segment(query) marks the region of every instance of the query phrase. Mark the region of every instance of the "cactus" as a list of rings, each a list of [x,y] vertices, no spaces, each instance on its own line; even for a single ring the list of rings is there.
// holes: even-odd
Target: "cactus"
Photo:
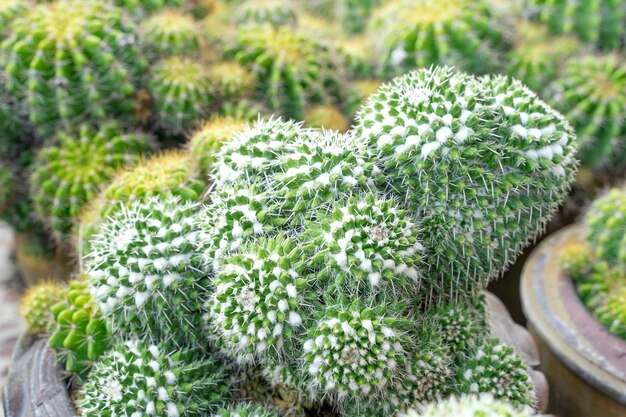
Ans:
[[[235,12],[235,24],[240,25],[251,25],[268,24],[276,27],[291,26],[296,26],[297,20],[297,14],[295,9],[289,1],[281,0],[249,0],[238,6]]]
[[[250,403],[242,403],[244,404],[231,405],[226,408],[222,408],[212,417],[279,417],[280,415],[277,410],[266,407],[262,405]]]
[[[371,30],[381,34],[378,47],[382,60],[382,69],[385,76],[400,74],[412,69],[434,65],[453,65],[463,70],[474,73],[485,73],[497,69],[498,55],[507,45],[501,25],[491,11],[488,3],[484,0],[397,0],[379,10],[372,18]]]
[[[243,26],[238,29],[234,44],[226,50],[226,55],[235,59],[254,73],[263,102],[267,103],[271,109],[282,112],[285,116],[297,119],[301,118],[306,106],[314,103],[339,104],[344,98],[343,84],[345,76],[343,68],[338,58],[329,47],[287,28],[274,28],[267,26]]]
[[[189,349],[173,349],[165,345],[149,344],[133,340],[117,345],[102,358],[91,374],[89,379],[79,395],[77,402],[80,415],[88,417],[111,417],[125,415],[139,417],[171,417],[175,416],[188,417],[206,415],[217,410],[225,401],[229,390],[223,367],[214,356],[205,355]]]
[[[60,362],[64,364],[66,370],[74,374],[79,381],[83,381],[99,357],[108,350],[112,343],[112,336],[107,324],[102,317],[89,292],[88,285],[89,277],[83,275],[70,282],[62,300],[51,307],[51,311],[54,317],[54,321],[51,326],[49,344],[56,351]]]
[[[213,86],[213,94],[224,103],[252,96],[256,87],[255,82],[255,78],[249,70],[236,62],[224,61],[211,64],[208,68]]]
[[[180,8],[186,6],[186,0],[114,0],[115,4],[126,9],[136,16],[142,16],[159,11],[166,8]]]
[[[614,55],[598,56],[590,55],[571,59],[567,64],[561,76],[551,86],[551,98],[555,107],[564,114],[576,129],[580,143],[580,150],[579,154],[582,164],[587,167],[599,171],[615,169],[623,167],[626,156],[626,125],[623,121],[626,114],[626,64]]]
[[[342,29],[348,33],[352,34],[362,32],[366,27],[372,11],[383,3],[383,0],[340,0],[336,2],[336,13],[337,19],[341,24]]]
[[[434,318],[437,326],[450,349],[450,353],[457,357],[464,354],[471,348],[475,340],[488,337],[489,331],[489,327],[487,323],[486,300],[483,294],[462,301],[458,300],[452,301],[431,307],[430,317]]]
[[[467,358],[459,361],[457,368],[458,392],[462,394],[470,394],[487,393],[492,395],[496,398],[505,400],[517,406],[533,406],[536,401],[533,384],[527,373],[527,367],[524,362],[512,348],[494,339],[487,339],[468,353]]]
[[[623,212],[626,207],[626,190],[619,188],[613,188],[604,195],[594,200],[589,210],[585,216],[586,241],[596,257],[606,261],[613,265],[623,265],[626,273],[626,247],[624,238],[626,229],[626,220],[624,217]]]
[[[273,113],[262,104],[256,101],[248,99],[243,99],[233,102],[226,102],[222,103],[219,113],[220,116],[253,122],[261,118],[269,118]]]
[[[350,86],[348,96],[347,113],[352,119],[358,111],[366,102],[369,97],[377,92],[383,82],[382,80],[373,78],[371,79],[366,79],[353,81]]]
[[[626,9],[621,1],[617,0],[525,0],[526,9],[531,16],[547,25],[550,31],[555,34],[574,34],[584,41],[595,45],[600,49],[615,49],[622,45],[625,39]]]
[[[483,394],[479,395],[472,395],[454,396],[444,400],[422,406],[420,411],[414,410],[409,410],[406,414],[402,414],[401,417],[446,417],[453,416],[476,417],[530,417],[534,414],[531,409],[527,407],[522,409],[506,401],[499,400],[488,394]]]
[[[54,321],[54,317],[51,312],[51,307],[60,301],[64,290],[62,286],[53,282],[44,282],[29,288],[22,298],[20,305],[20,313],[27,323],[29,331],[36,333],[44,333],[48,331]]]
[[[154,68],[153,75],[148,84],[154,100],[154,114],[157,125],[169,132],[176,134],[180,134],[193,127],[193,124],[209,115],[215,100],[212,93],[211,78],[208,70],[203,64],[187,58],[177,57],[172,57],[158,62]]]
[[[316,128],[324,128],[344,132],[348,131],[349,127],[349,122],[348,120],[341,110],[334,106],[328,105],[315,105],[308,108],[303,117],[304,123],[307,127]]]
[[[12,172],[9,166],[1,161],[0,162],[0,213],[4,213],[8,209],[11,202],[11,198],[13,193],[14,183],[14,177]]]
[[[17,155],[30,145],[27,134],[27,127],[24,119],[14,99],[7,93],[2,76],[0,76],[0,160],[7,160]]]
[[[351,79],[361,79],[376,76],[378,71],[377,64],[376,50],[374,42],[371,37],[365,36],[346,38],[341,37],[335,38],[330,37],[331,44],[336,50],[348,70],[348,74]]]
[[[32,3],[28,0],[3,0],[0,4],[0,34],[5,33],[9,28],[13,20],[17,17],[22,16],[28,12],[28,9],[32,7]]]
[[[626,277],[622,277],[619,287],[615,288],[614,291],[610,290],[604,303],[593,310],[594,313],[607,330],[608,330],[613,334],[622,339],[626,340]]]
[[[44,148],[39,151],[34,171],[31,177],[31,187],[36,212],[43,223],[51,229],[57,242],[62,243],[66,242],[75,220],[84,205],[96,197],[101,188],[113,177],[119,168],[138,162],[142,154],[148,153],[152,146],[152,139],[147,135],[140,133],[125,133],[118,122],[106,122],[98,128],[85,124],[70,132],[59,132],[59,145]]]
[[[192,17],[174,9],[164,9],[142,22],[141,27],[142,39],[145,45],[146,50],[146,54],[152,57],[162,57],[176,55],[191,55],[197,53],[200,49],[200,43],[201,35],[196,23]]]
[[[210,171],[215,160],[215,155],[221,148],[223,143],[230,141],[233,136],[247,125],[246,121],[228,117],[215,117],[204,123],[202,127],[193,134],[187,145],[190,153],[198,162],[199,167],[205,175]]]
[[[92,118],[99,119],[113,115],[125,116],[133,113],[134,105],[134,95],[141,77],[147,69],[147,64],[140,54],[136,32],[124,18],[122,10],[105,2],[96,2],[77,0],[62,0],[57,2],[40,4],[24,17],[15,19],[11,36],[2,43],[1,63],[7,74],[6,89],[23,105],[30,119],[43,135],[60,125],[69,129],[77,122]]]
[[[518,82],[502,77],[476,79],[464,73],[454,73],[446,67],[412,72],[382,87],[357,114],[356,135],[367,142],[384,168],[388,189],[417,211],[425,247],[429,249],[425,260],[431,270],[426,277],[438,288],[443,284],[453,292],[483,285],[496,276],[519,254],[529,238],[536,235],[567,193],[576,165],[574,132],[564,119]],[[408,121],[399,126],[398,118]],[[388,117],[392,108],[396,117]]]
[[[143,203],[137,202],[109,217],[91,241],[91,251],[87,256],[86,262],[91,278],[92,294],[103,315],[111,320],[114,331],[126,336],[141,336],[150,340],[169,340],[178,345],[197,342],[203,338],[203,318],[204,306],[211,288],[210,278],[200,269],[200,258],[195,252],[198,230],[198,203],[182,203],[179,198],[162,199],[157,197]]]

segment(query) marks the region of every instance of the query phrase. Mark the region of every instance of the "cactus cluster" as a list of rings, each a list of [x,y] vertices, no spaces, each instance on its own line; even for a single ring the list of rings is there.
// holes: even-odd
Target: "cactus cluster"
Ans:
[[[290,2],[285,0],[253,0],[245,2],[239,6],[236,11],[235,22],[238,25],[251,25],[268,24],[275,27],[290,26],[295,26],[297,21],[297,14],[296,10]]]
[[[475,417],[531,417],[531,411],[527,408],[521,410],[508,402],[496,399],[492,396],[488,395],[451,397],[445,400],[423,406],[420,410],[410,410],[401,417],[447,417],[452,416]]]
[[[221,148],[223,143],[230,141],[235,134],[246,126],[247,122],[239,119],[228,117],[216,117],[204,123],[199,130],[192,134],[188,144],[190,154],[195,157],[202,172],[206,175],[211,169],[217,153]]]

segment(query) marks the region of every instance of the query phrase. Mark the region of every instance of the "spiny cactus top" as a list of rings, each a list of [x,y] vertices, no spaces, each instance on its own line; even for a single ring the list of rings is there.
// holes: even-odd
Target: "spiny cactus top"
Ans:
[[[213,85],[213,92],[216,97],[221,100],[223,105],[227,102],[232,103],[232,101],[246,97],[251,97],[255,92],[256,83],[255,78],[251,71],[247,68],[236,62],[222,61],[210,65],[209,70],[211,81]]]
[[[67,239],[74,223],[83,206],[97,196],[100,190],[115,174],[122,166],[136,164],[143,154],[147,154],[152,147],[152,140],[150,136],[140,133],[125,133],[118,122],[107,122],[97,129],[90,125],[84,123],[76,130],[59,133],[59,146],[44,147],[38,154],[38,160],[31,178],[31,186],[35,208],[40,219],[52,230],[57,241],[61,243]]]
[[[412,69],[434,65],[454,65],[464,70],[476,73],[484,73],[494,69],[498,52],[506,44],[501,26],[484,0],[394,0],[384,7],[372,17],[371,30],[381,33],[379,49],[382,54],[383,71],[387,77],[400,74]]]
[[[570,59],[562,74],[551,87],[550,96],[556,108],[563,112],[576,129],[580,144],[579,155],[583,165],[598,170],[608,170],[623,167],[626,156],[626,63],[616,55],[596,56],[589,55]]]
[[[139,50],[137,36],[131,24],[126,22],[122,10],[108,3],[77,0],[62,0],[57,2],[40,4],[25,16],[14,21],[11,36],[2,43],[1,63],[8,75],[7,88],[25,107],[31,120],[43,133],[60,124],[69,128],[77,121],[93,118],[132,114],[134,106],[134,95],[140,78],[148,67]]]
[[[356,135],[366,141],[384,168],[388,189],[409,205],[420,219],[430,279],[444,279],[449,289],[467,289],[477,284],[484,285],[512,262],[528,240],[537,233],[566,194],[576,165],[574,132],[564,118],[545,104],[519,82],[502,77],[476,79],[464,73],[455,73],[446,67],[412,72],[384,86],[366,103],[357,116]]]
[[[311,103],[339,103],[346,96],[343,89],[344,71],[340,62],[329,47],[306,36],[284,27],[276,28],[267,25],[261,26],[252,25],[240,27],[237,32],[236,41],[226,52],[228,57],[232,57],[253,71],[256,77],[261,96],[273,110],[281,111],[286,117],[301,118],[305,107]]]
[[[46,332],[50,327],[54,319],[51,310],[52,306],[61,300],[62,294],[64,290],[60,285],[52,282],[45,282],[29,288],[22,298],[20,305],[20,313],[27,323],[29,330],[35,333]]]
[[[600,49],[615,49],[624,43],[626,32],[626,6],[621,0],[525,0],[527,10],[540,21],[546,23],[551,32],[559,34],[574,34],[584,41],[594,44]]]
[[[279,417],[280,415],[278,411],[259,404],[249,403],[242,403],[235,405],[231,405],[225,408],[219,409],[212,417]]]
[[[91,279],[92,293],[104,315],[111,318],[115,330],[124,335],[133,335],[156,340],[169,339],[174,345],[200,341],[205,333],[202,329],[204,306],[211,288],[209,278],[200,267],[200,255],[195,253],[199,231],[197,213],[200,207],[194,203],[183,203],[177,198],[166,199],[154,198],[144,203],[136,202],[109,217],[100,227],[98,234],[91,241],[91,251],[87,256],[86,263]]]
[[[214,412],[225,402],[229,387],[225,379],[223,367],[215,357],[203,355],[191,350],[173,350],[165,345],[148,344],[132,340],[118,345],[102,358],[91,374],[76,403],[83,417],[111,417],[122,416],[145,417],[193,417]]]
[[[247,125],[246,121],[228,117],[218,117],[208,121],[197,131],[192,135],[188,144],[189,152],[197,159],[201,169],[206,174],[209,172],[215,159],[215,155],[221,148],[223,143],[230,141],[235,134],[241,130]]]
[[[200,32],[192,16],[183,13],[177,10],[165,9],[142,22],[141,29],[142,41],[144,42],[148,55],[152,57],[176,55],[190,55],[198,52],[200,48]]]
[[[453,397],[434,403],[423,406],[420,411],[414,410],[410,410],[400,417],[449,417],[453,416],[458,417],[531,417],[532,413],[528,408],[521,409],[505,401],[494,399],[492,395],[485,394],[477,396],[473,395],[467,396]]]
[[[238,6],[235,12],[235,23],[239,25],[250,24],[267,24],[278,27],[285,26],[295,26],[297,21],[297,14],[295,9],[289,1],[283,0],[249,0]]]

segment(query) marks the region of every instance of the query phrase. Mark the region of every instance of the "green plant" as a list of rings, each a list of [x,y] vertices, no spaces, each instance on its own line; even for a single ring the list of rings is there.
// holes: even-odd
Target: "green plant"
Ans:
[[[370,30],[380,34],[379,51],[382,56],[382,70],[386,77],[404,73],[412,69],[434,65],[454,65],[463,70],[475,73],[484,73],[497,69],[500,51],[504,49],[507,43],[502,26],[490,10],[488,2],[480,0],[396,0],[382,8],[373,16]]]
[[[114,0],[115,4],[121,7],[123,7],[134,15],[142,16],[167,8],[179,8],[186,5],[186,0]]]
[[[264,105],[257,101],[249,99],[243,99],[233,102],[229,101],[221,104],[219,115],[223,117],[228,117],[240,120],[244,120],[252,122],[256,121],[260,118],[266,118],[272,116],[273,112],[267,109]]]
[[[574,34],[584,41],[594,44],[600,49],[615,49],[623,44],[625,32],[626,10],[620,0],[525,0],[526,7],[530,14],[540,21],[546,24],[552,33],[559,34]]]
[[[100,356],[108,350],[112,343],[112,336],[107,324],[103,318],[89,291],[89,277],[82,275],[76,279],[72,280],[62,297],[62,300],[52,306],[51,311],[54,317],[50,332],[49,344],[57,353],[60,362],[64,365],[66,370],[74,374],[79,381],[83,381]]]
[[[28,10],[32,5],[29,0],[4,0],[0,5],[0,33],[6,32],[9,28],[13,20],[17,17],[26,14]]]
[[[150,136],[140,133],[128,133],[123,131],[120,122],[107,122],[96,128],[86,123],[69,132],[60,132],[58,136],[59,146],[44,147],[38,153],[35,167],[30,179],[35,210],[41,221],[53,231],[56,241],[60,243],[67,241],[76,219],[84,206],[97,196],[102,187],[110,180],[121,167],[136,164],[140,159],[142,154],[147,154],[152,147],[152,140]]]
[[[383,81],[379,79],[374,78],[372,79],[366,79],[353,81],[350,85],[348,96],[347,111],[348,114],[352,119],[360,108],[364,105],[369,97],[376,93],[383,83]]]
[[[531,411],[527,408],[522,409],[506,401],[499,400],[488,394],[483,394],[479,395],[474,395],[454,396],[444,400],[422,406],[420,410],[410,410],[401,417],[446,417],[453,416],[476,417],[531,417]]]
[[[577,131],[580,144],[580,158],[583,165],[596,170],[609,170],[623,167],[626,154],[626,124],[623,119],[626,112],[626,64],[616,56],[611,55],[599,56],[588,55],[569,60],[563,72],[552,85],[550,95],[555,107],[565,115]]]
[[[612,265],[623,265],[626,271],[626,247],[625,243],[626,219],[623,214],[624,209],[626,209],[626,192],[620,188],[613,188],[604,195],[594,200],[589,210],[585,216],[585,221],[586,241],[596,257],[607,262]]]
[[[272,409],[262,405],[250,403],[244,403],[236,405],[231,405],[226,408],[220,409],[213,417],[279,417],[280,415],[277,410]]]
[[[381,0],[340,0],[336,2],[336,11],[335,13],[340,23],[343,30],[350,34],[362,32],[366,27],[372,11],[384,2]]]
[[[36,333],[44,333],[48,331],[54,320],[51,310],[52,306],[61,300],[62,294],[64,290],[60,285],[53,282],[43,282],[28,289],[22,298],[20,304],[20,313],[27,323],[29,331]]]
[[[177,55],[192,55],[196,53],[200,50],[200,42],[201,36],[200,31],[196,23],[192,17],[180,11],[173,9],[164,9],[148,18],[142,22],[141,27],[142,40],[149,56],[158,57]]]
[[[183,133],[194,126],[192,125],[208,116],[215,101],[212,90],[210,73],[204,65],[189,58],[175,56],[156,63],[148,86],[154,101],[154,115],[156,123],[166,131],[177,134]]]
[[[233,136],[243,129],[248,123],[244,120],[227,117],[215,117],[204,123],[200,129],[193,133],[187,145],[190,153],[197,161],[203,173],[206,174],[211,170],[216,154],[221,148],[223,143],[230,141]]]
[[[7,74],[6,88],[25,109],[31,121],[45,134],[60,126],[70,128],[77,122],[89,119],[100,119],[114,115],[126,116],[133,113],[134,105],[134,95],[147,66],[139,51],[137,36],[132,26],[125,19],[122,10],[106,2],[96,2],[77,0],[63,0],[57,2],[40,4],[25,16],[14,20],[11,34],[2,44],[1,63]]]
[[[77,404],[82,416],[93,417],[112,417],[121,415],[169,417],[177,416],[188,417],[203,415],[216,411],[226,400],[229,388],[225,376],[223,367],[215,357],[188,349],[173,349],[165,345],[149,344],[134,340],[118,344],[102,358],[91,374],[89,379],[79,395]]]
[[[339,108],[331,105],[315,105],[308,108],[304,114],[303,117],[304,122],[307,127],[316,128],[324,128],[334,130],[341,132],[346,132],[349,128],[349,121]]]
[[[289,26],[295,26],[297,22],[297,15],[296,10],[289,1],[281,0],[249,0],[238,6],[235,12],[235,23],[238,25],[251,25],[268,24],[276,27]]]
[[[222,101],[222,104],[227,103],[232,104],[233,101],[252,96],[255,91],[255,78],[249,70],[236,62],[222,61],[210,65],[209,70],[211,80],[213,87],[213,91],[216,97]]]

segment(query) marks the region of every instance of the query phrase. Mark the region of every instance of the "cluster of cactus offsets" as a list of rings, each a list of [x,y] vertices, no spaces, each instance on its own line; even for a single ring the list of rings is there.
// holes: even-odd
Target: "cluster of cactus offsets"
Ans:
[[[526,8],[530,15],[547,25],[551,32],[557,34],[574,34],[584,41],[594,44],[600,49],[608,50],[617,48],[623,45],[626,33],[626,7],[622,1],[618,0],[525,0]]]
[[[63,296],[65,289],[57,283],[51,282],[44,282],[28,289],[22,299],[20,307],[20,313],[27,323],[29,330],[35,333],[47,332],[54,321],[54,317],[51,311],[51,307],[59,302]]]
[[[61,0],[56,2],[37,5],[30,13],[13,21],[11,34],[2,44],[1,64],[7,74],[6,89],[25,107],[30,119],[43,133],[59,126],[71,127],[74,123],[90,118],[100,119],[107,116],[132,114],[134,107],[134,96],[140,77],[146,72],[147,64],[140,54],[137,35],[131,24],[125,21],[123,10],[108,3],[77,0]]]
[[[550,96],[554,106],[564,114],[576,129],[580,144],[579,158],[584,166],[598,170],[606,170],[623,167],[626,153],[626,64],[613,54],[604,56],[585,56],[569,60],[562,74],[552,83]]]
[[[401,74],[412,69],[434,65],[451,65],[473,73],[483,73],[493,70],[500,50],[504,49],[507,43],[498,19],[491,13],[488,2],[481,0],[394,0],[379,10],[372,18],[372,31],[380,31],[379,49],[382,56],[382,71],[387,76]]]
[[[107,417],[124,416],[145,417],[190,417],[210,415],[218,410],[225,402],[229,389],[223,366],[216,357],[202,354],[188,349],[173,349],[165,345],[149,344],[134,340],[117,345],[105,355],[94,369],[89,380],[82,390],[76,403],[83,417]]]
[[[240,403],[242,404],[232,405],[226,408],[222,408],[215,413],[212,417],[280,417],[279,411],[262,405],[251,403]]]
[[[165,9],[153,15],[143,22],[141,27],[142,37],[148,55],[160,57],[175,55],[188,55],[197,54],[200,49],[200,31],[193,17],[177,10]]]
[[[508,402],[496,399],[491,395],[484,394],[480,395],[466,395],[458,397],[454,396],[445,400],[423,406],[419,411],[415,410],[410,410],[405,414],[400,417],[449,417],[453,416],[458,417],[530,417],[535,414],[528,408],[520,408]]]
[[[296,10],[289,0],[249,0],[240,5],[236,10],[235,23],[238,25],[251,25],[268,24],[276,27],[291,26],[295,26],[298,18]]]
[[[234,44],[226,49],[226,55],[233,58],[253,72],[257,81],[257,89],[260,97],[272,110],[281,111],[284,116],[299,119],[308,105],[317,103],[338,104],[345,98],[344,83],[345,71],[337,54],[329,47],[302,34],[285,27],[275,28],[266,25],[260,26],[242,26],[237,32]]]
[[[221,148],[223,143],[230,141],[235,134],[245,128],[248,121],[227,117],[216,117],[204,123],[202,127],[193,134],[188,144],[189,151],[196,159],[202,172],[206,175],[210,170],[215,160],[215,156]]]
[[[356,135],[366,142],[382,166],[387,187],[419,217],[423,243],[428,249],[425,257],[430,271],[427,278],[438,287],[444,282],[452,292],[484,285],[515,259],[530,238],[536,235],[567,193],[577,164],[573,154],[576,149],[574,132],[564,118],[545,104],[519,82],[503,77],[474,78],[464,73],[454,73],[449,67],[412,72],[382,87],[357,114]],[[398,118],[407,121],[399,125]]]
[[[211,64],[209,71],[214,93],[222,102],[231,103],[236,100],[246,97],[251,97],[255,89],[255,78],[248,68],[244,67],[236,62],[223,61]]]
[[[349,129],[350,125],[349,121],[340,109],[335,106],[329,105],[314,105],[307,109],[303,116],[303,121],[307,127],[316,128],[324,128],[334,130],[341,132],[345,132]]]
[[[52,229],[55,238],[60,244],[67,239],[79,214],[85,203],[91,201],[114,175],[120,167],[137,163],[143,154],[147,154],[152,149],[152,140],[150,136],[140,133],[129,133],[123,132],[120,124],[116,122],[107,122],[97,129],[85,123],[71,132],[61,132],[58,137],[59,145],[46,147],[40,150],[31,180],[31,185],[35,209],[42,222]]]
[[[188,58],[176,56],[157,62],[153,70],[153,75],[148,84],[153,97],[155,121],[166,131],[176,134],[180,134],[193,127],[194,123],[207,117],[210,113],[215,102],[213,95],[210,73],[206,67],[201,63]]]
[[[71,281],[63,296],[61,301],[52,306],[51,311],[55,319],[51,326],[49,344],[57,353],[60,361],[64,364],[67,371],[75,374],[79,380],[83,380],[101,355],[108,350],[112,343],[112,336],[107,323],[102,317],[98,307],[93,301],[88,289],[89,277],[83,275]]]

